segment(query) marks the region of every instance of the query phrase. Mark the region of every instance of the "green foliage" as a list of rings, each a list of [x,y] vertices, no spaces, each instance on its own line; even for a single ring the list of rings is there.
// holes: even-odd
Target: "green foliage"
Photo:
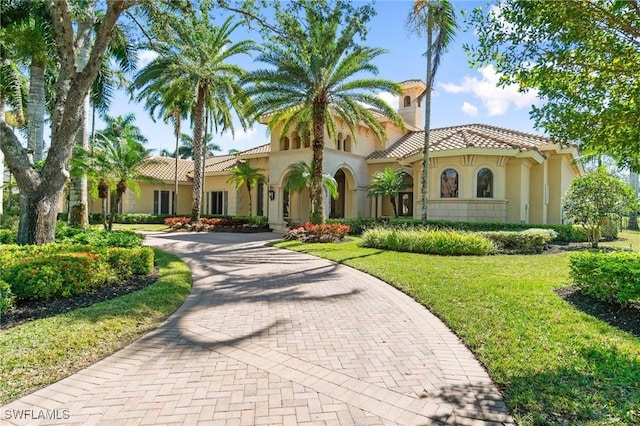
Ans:
[[[86,245],[93,247],[127,247],[132,248],[141,246],[144,239],[144,236],[133,231],[127,230],[118,230],[114,231],[87,229],[81,229],[69,227],[66,223],[59,223],[56,230],[56,241]]]
[[[585,232],[581,227],[570,225],[548,225],[515,223],[493,222],[458,222],[439,220],[431,220],[426,223],[429,228],[447,230],[482,232],[501,231],[521,231],[532,228],[553,230],[557,235],[553,242],[582,242],[587,241]],[[409,218],[375,219],[371,218],[356,218],[354,219],[331,219],[328,223],[337,223],[346,224],[351,226],[350,234],[355,235],[360,235],[365,229],[373,227],[377,225],[382,226],[402,229],[423,227],[421,220]]]
[[[331,224],[341,224],[349,226],[349,235],[361,235],[366,229],[374,227],[380,224],[382,222],[373,218],[361,217],[357,217],[355,218],[328,219],[326,223]]]
[[[117,247],[112,247],[107,250],[106,255],[107,262],[115,272],[119,279],[125,279],[134,275],[146,275],[152,273],[154,266],[154,251],[149,247],[127,248]]]
[[[2,270],[2,279],[11,284],[11,288],[17,299],[49,299],[57,297],[68,297],[86,292],[116,278],[104,257],[88,252],[61,252],[42,257],[32,258],[23,258],[12,266]]]
[[[376,172],[373,177],[369,186],[367,197],[388,196],[393,207],[394,215],[397,219],[398,215],[396,203],[396,198],[399,192],[411,186],[411,184],[406,182],[405,178],[407,175],[404,171],[395,169],[391,167],[387,167],[382,171]]]
[[[0,229],[0,244],[11,244],[16,243],[16,232],[12,230],[6,229]]]
[[[622,163],[640,168],[640,128],[636,119],[640,114],[640,105],[635,94],[640,93],[640,63],[638,5],[636,1],[572,1],[554,2],[519,0],[501,1],[499,8],[488,4],[476,10],[469,21],[478,35],[478,46],[465,46],[473,59],[473,65],[494,64],[502,85],[517,84],[522,91],[535,90],[545,101],[542,107],[533,107],[531,115],[537,126],[542,128],[554,139],[561,142],[579,141],[582,149],[611,155]]]
[[[318,224],[306,223],[302,225],[291,229],[285,234],[284,239],[287,240],[295,240],[310,243],[325,243],[342,241],[349,231],[349,226],[338,224]]]
[[[593,172],[579,177],[573,180],[563,199],[563,208],[566,216],[575,223],[582,225],[586,232],[588,239],[594,247],[598,246],[602,227],[608,219],[619,214],[631,212],[637,207],[638,202],[631,187],[623,182],[609,175],[603,167]]]
[[[615,214],[613,214],[606,217],[603,221],[601,228],[601,237],[607,241],[611,241],[617,239],[619,230],[620,216]]]
[[[231,177],[226,181],[235,185],[237,190],[244,185],[247,189],[249,198],[249,216],[252,216],[252,200],[251,189],[260,183],[265,181],[266,179],[265,175],[260,171],[263,169],[253,168],[246,162],[240,162],[230,171]]]
[[[481,235],[491,240],[495,245],[497,252],[505,254],[538,254],[548,247],[548,244],[557,237],[557,233],[550,229],[540,229],[532,228],[520,232],[504,231],[482,232]]]
[[[6,282],[0,278],[0,322],[1,320],[1,315],[9,310],[14,307],[15,300],[15,296],[12,291],[10,285]]]
[[[452,256],[463,255],[475,255],[479,256],[493,254],[496,250],[491,240],[480,235],[471,233],[463,233],[451,231],[421,229],[409,230],[395,229],[376,228],[366,230],[362,235],[363,245],[367,247],[391,250],[395,251]]]
[[[569,264],[571,278],[576,286],[580,288],[582,292],[602,301],[626,304],[640,304],[640,253],[619,251],[610,253],[590,252],[577,253],[571,256]]]

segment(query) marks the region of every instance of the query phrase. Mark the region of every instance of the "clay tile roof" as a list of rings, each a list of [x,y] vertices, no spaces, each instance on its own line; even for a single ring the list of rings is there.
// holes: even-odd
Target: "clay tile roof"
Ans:
[[[481,124],[466,125],[443,128],[431,129],[430,152],[454,150],[469,148],[516,150],[524,151],[537,150],[540,145],[553,145],[552,141],[547,137]],[[416,154],[422,151],[424,142],[424,131],[417,131],[408,133],[384,150],[374,152],[368,156],[369,159],[392,158],[405,158]]]
[[[236,155],[222,155],[220,156],[215,156],[207,159],[205,165],[205,173],[214,172],[218,172],[231,170],[237,163],[237,159]]]
[[[424,86],[426,86],[424,82],[420,79],[409,79],[398,83],[403,86],[407,85],[411,85],[417,83],[419,83],[423,85]]]
[[[143,175],[161,180],[170,181],[174,181],[175,177],[175,158],[171,157],[155,156],[151,156],[146,164],[142,166],[141,171]],[[189,181],[187,175],[193,171],[193,161],[191,160],[178,159],[178,181]]]
[[[239,156],[251,155],[262,154],[266,154],[270,153],[270,144],[264,144],[238,153]]]

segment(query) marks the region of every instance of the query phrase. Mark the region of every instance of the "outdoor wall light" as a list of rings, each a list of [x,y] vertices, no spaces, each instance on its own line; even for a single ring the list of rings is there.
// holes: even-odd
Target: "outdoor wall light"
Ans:
[[[272,202],[275,198],[275,190],[271,187],[270,187],[268,192],[269,196],[269,198]]]

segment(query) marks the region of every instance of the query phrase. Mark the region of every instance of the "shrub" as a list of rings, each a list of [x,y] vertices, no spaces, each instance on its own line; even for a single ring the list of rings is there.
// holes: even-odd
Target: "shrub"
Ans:
[[[249,216],[217,216],[213,217],[202,217],[199,223],[192,223],[189,217],[178,217],[166,218],[164,222],[167,226],[174,230],[181,229],[198,232],[203,231],[219,231],[248,232],[263,231],[268,229],[268,219],[263,216],[247,217]]]
[[[129,230],[117,230],[113,231],[86,229],[76,229],[63,225],[56,228],[56,240],[59,242],[65,242],[77,244],[88,245],[95,247],[127,247],[132,248],[141,246],[145,236]]]
[[[146,275],[152,272],[154,267],[154,253],[152,249],[148,247],[130,248],[113,247],[108,249],[106,256],[107,262],[119,278],[127,278],[133,275]]]
[[[164,219],[164,224],[170,228],[173,229],[179,229],[190,222],[190,218],[188,217],[170,217]]]
[[[503,231],[485,232],[480,234],[491,240],[499,253],[512,254],[530,254],[541,253],[558,234],[550,229],[538,229],[533,228],[518,232]]]
[[[604,220],[601,226],[600,231],[601,237],[609,241],[615,240],[618,237],[620,217],[617,215],[608,215]]]
[[[9,284],[2,280],[0,280],[0,315],[6,312],[11,309],[14,305],[15,297],[12,292]]]
[[[304,242],[333,242],[342,241],[349,231],[349,227],[350,226],[332,223],[318,224],[305,223],[305,224],[291,229],[285,234],[284,239],[289,240],[293,239]]]
[[[372,228],[380,224],[382,220],[377,220],[372,218],[362,217],[356,217],[358,218],[340,219],[331,219],[327,220],[326,224],[337,224],[349,226],[350,229],[349,232],[350,235],[360,235],[367,229]]]
[[[594,252],[584,252],[573,254],[569,262],[570,276],[575,284],[582,292],[599,300],[624,304],[640,304],[640,253],[619,251],[610,253]]]
[[[61,253],[54,253],[47,256],[29,259],[22,259],[2,272],[2,279],[11,283],[12,291],[18,299],[48,299],[56,297],[68,297],[86,292],[91,289],[96,288],[115,277],[104,257],[91,252],[65,252]]]
[[[362,236],[364,246],[368,247],[427,254],[446,255],[487,255],[495,252],[494,244],[489,239],[477,234],[428,229],[410,230],[379,228],[374,228],[364,232]]]
[[[0,229],[0,244],[12,244],[16,243],[16,234],[14,231],[7,229]]]

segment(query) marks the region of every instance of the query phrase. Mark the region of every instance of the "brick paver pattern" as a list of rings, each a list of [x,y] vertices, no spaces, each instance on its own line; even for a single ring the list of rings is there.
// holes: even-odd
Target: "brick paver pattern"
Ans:
[[[1,408],[0,424],[79,424],[138,425],[150,424],[274,425],[351,425],[510,424],[514,422],[499,392],[475,357],[441,321],[412,299],[379,280],[351,268],[299,253],[269,247],[264,243],[278,237],[270,234],[219,234],[154,233],[147,236],[147,243],[179,255],[190,265],[193,273],[193,290],[184,305],[155,331],[93,366]],[[5,410],[40,410],[69,418],[48,420],[17,420]]]

